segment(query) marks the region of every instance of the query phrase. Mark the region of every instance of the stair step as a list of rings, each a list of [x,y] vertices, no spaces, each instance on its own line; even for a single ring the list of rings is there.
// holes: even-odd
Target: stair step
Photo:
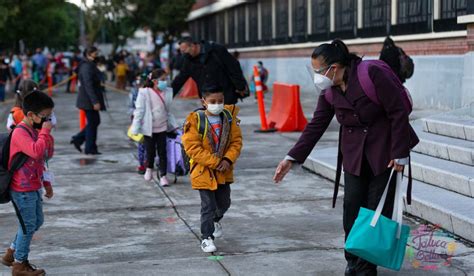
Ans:
[[[412,150],[414,151],[423,154],[468,165],[474,166],[474,142],[435,134],[426,132],[424,132],[422,122],[415,122],[413,126],[421,142]]]
[[[425,183],[418,181],[414,181],[412,193],[412,205],[405,205],[405,211],[439,226],[449,231],[470,241],[474,241],[474,204],[474,200],[470,197],[451,191]],[[337,154],[337,147],[317,149],[308,157],[303,166],[319,175],[334,181],[336,168]],[[343,177],[340,182],[343,183]]]
[[[471,166],[440,159],[430,156],[412,152],[411,154],[412,174],[413,178],[420,181],[448,190],[462,194],[473,198],[474,186],[474,168]],[[405,174],[407,174],[408,170],[405,170]]]
[[[423,128],[425,132],[442,135],[455,138],[471,141],[474,141],[474,118],[468,115],[460,115],[444,114],[422,119],[424,123]]]

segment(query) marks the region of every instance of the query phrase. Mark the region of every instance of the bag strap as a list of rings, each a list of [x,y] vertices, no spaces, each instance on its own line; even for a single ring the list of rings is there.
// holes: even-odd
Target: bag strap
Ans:
[[[207,120],[205,114],[206,113],[202,110],[199,110],[195,113],[197,113],[198,125],[198,131],[201,136],[202,141],[207,134],[208,128]]]
[[[341,148],[342,132],[342,126],[341,124],[339,131],[338,151],[337,161],[336,176],[334,190],[333,196],[332,207],[335,208],[339,188],[340,184],[340,180],[342,172],[342,165],[343,157]]]
[[[376,94],[376,90],[373,82],[370,78],[368,70],[369,70],[369,65],[374,61],[361,61],[357,67],[357,71],[358,79],[363,91],[370,100],[378,105],[382,105],[381,104]]]
[[[382,210],[384,206],[388,192],[390,183],[392,178],[395,171],[396,170],[392,169],[391,173],[385,188],[380,200],[376,209],[370,225],[373,227],[375,227],[382,212]]]
[[[396,172],[396,182],[394,204],[392,215],[392,220],[396,221],[398,226],[397,230],[397,234],[396,236],[398,240],[401,235],[401,231],[403,216],[403,173]],[[374,228],[380,217],[385,203],[389,188],[392,177],[395,171],[393,168],[383,194],[376,209],[373,217],[370,224]]]
[[[152,88],[152,89],[154,92],[155,93],[158,95],[164,106],[166,112],[169,113],[167,105],[164,98],[163,97],[160,92],[155,90],[155,89]]]
[[[21,168],[28,159],[30,157],[22,152],[20,152],[16,154],[12,160],[12,163],[10,167],[9,172],[12,173]],[[25,130],[30,136],[33,140],[33,135],[30,131],[30,130],[25,127],[21,125],[17,125],[16,128],[20,128]],[[14,130],[13,130],[11,134],[12,135]]]

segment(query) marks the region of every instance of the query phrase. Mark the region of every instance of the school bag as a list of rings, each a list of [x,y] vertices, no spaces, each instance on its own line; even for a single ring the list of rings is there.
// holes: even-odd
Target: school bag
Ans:
[[[189,165],[189,159],[186,154],[183,147],[182,142],[182,130],[176,130],[175,135],[167,135],[167,143],[166,147],[167,151],[167,172],[175,175],[174,183],[178,182],[177,181],[177,177],[187,175],[189,171],[190,166]]]
[[[414,71],[414,63],[411,57],[410,57],[400,48],[398,48],[400,54],[399,58],[400,64],[400,74],[404,79],[408,79],[413,75]]]
[[[369,73],[369,69],[371,66],[375,66],[393,76],[393,80],[397,82],[400,86],[405,88],[399,91],[401,95],[402,101],[405,108],[409,114],[412,112],[413,102],[410,94],[408,90],[401,83],[398,78],[394,74],[393,70],[382,60],[367,60],[365,61],[361,61],[358,67],[357,73],[359,82],[364,92],[369,99],[376,104],[380,106],[382,105],[378,99],[374,83],[371,79]],[[332,93],[335,93],[331,90],[328,90],[324,95],[325,99],[332,104],[333,97]]]
[[[9,133],[0,133],[0,148],[1,152],[0,157],[0,204],[4,204],[11,201],[10,192],[10,186],[12,177],[14,172],[22,167],[29,157],[25,154],[21,152],[14,156],[12,160],[11,168],[9,169],[10,146],[11,142],[12,135],[14,130]],[[23,129],[27,131],[32,138],[32,135],[28,129],[20,125],[16,126]]]
[[[209,124],[205,114],[205,109],[203,108],[199,108],[194,111],[197,115],[198,122],[197,125],[198,133],[203,141],[206,136],[209,128]],[[233,112],[234,114],[235,104],[232,112],[226,109],[223,110],[224,118],[228,120],[230,125],[231,123],[232,125],[233,118],[233,114],[232,116]],[[193,161],[187,154],[184,150],[184,146],[183,148],[183,157],[185,158],[187,171],[188,173],[193,163]]]

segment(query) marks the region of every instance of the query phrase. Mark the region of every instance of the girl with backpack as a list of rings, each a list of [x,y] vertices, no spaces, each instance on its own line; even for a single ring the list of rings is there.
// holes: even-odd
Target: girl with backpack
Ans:
[[[143,88],[139,89],[131,129],[132,134],[144,134],[144,142],[146,150],[147,168],[144,175],[145,181],[151,181],[154,167],[156,152],[158,153],[159,159],[159,171],[157,175],[160,181],[160,186],[167,186],[170,184],[167,176],[167,155],[166,144],[167,132],[170,128],[171,120],[169,120],[171,104],[173,96],[173,91],[168,87],[165,70],[160,69],[155,69],[147,75]]]
[[[274,177],[274,182],[280,182],[292,167],[293,163],[303,163],[327,128],[335,115],[341,126],[340,131],[338,165],[333,202],[334,208],[342,166],[344,169],[344,191],[343,222],[346,240],[361,207],[375,210],[389,179],[393,168],[400,173],[408,163],[410,150],[418,143],[418,139],[410,125],[408,116],[410,111],[407,107],[405,90],[399,79],[387,65],[379,62],[363,61],[357,56],[349,52],[347,47],[341,40],[335,40],[329,44],[322,44],[315,49],[311,57],[311,61],[314,72],[314,83],[321,92],[313,119],[308,125],[297,142],[277,168]],[[377,275],[376,265],[345,251],[347,263],[345,275]],[[388,195],[382,214],[387,217],[391,217],[394,202],[396,177],[390,183]],[[406,201],[410,204],[410,190]]]

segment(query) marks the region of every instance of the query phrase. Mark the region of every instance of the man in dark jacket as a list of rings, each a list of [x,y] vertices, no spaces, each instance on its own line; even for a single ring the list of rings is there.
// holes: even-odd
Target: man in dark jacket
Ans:
[[[105,105],[103,88],[101,84],[101,73],[98,69],[95,62],[98,55],[98,51],[96,47],[89,47],[84,52],[84,61],[79,65],[78,78],[80,85],[79,91],[76,104],[77,108],[85,111],[87,120],[87,126],[77,134],[72,137],[71,144],[73,144],[78,151],[82,152],[81,145],[86,142],[85,151],[86,154],[96,155],[101,153],[98,150],[96,142],[97,136],[97,130],[100,123],[100,115],[99,111],[106,110]]]
[[[181,52],[184,56],[183,66],[181,68],[180,74],[176,76],[172,84],[174,93],[176,95],[190,76],[197,84],[200,97],[204,87],[209,86],[214,86],[223,87],[225,99],[225,104],[235,104],[239,98],[244,98],[247,90],[247,83],[244,77],[239,63],[227,50],[224,46],[211,42],[195,42],[191,37],[185,37],[179,43]]]

